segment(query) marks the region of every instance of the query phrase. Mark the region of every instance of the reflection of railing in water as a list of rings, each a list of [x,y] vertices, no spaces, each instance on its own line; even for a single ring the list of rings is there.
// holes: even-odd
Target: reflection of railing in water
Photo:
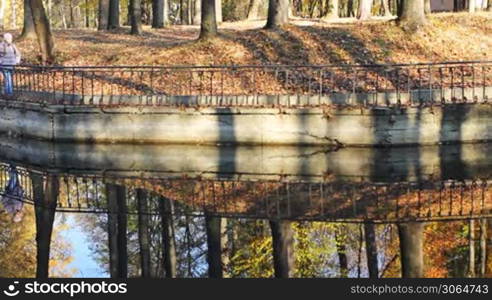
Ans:
[[[390,222],[412,220],[438,220],[492,217],[492,196],[490,182],[486,180],[456,181],[444,181],[413,183],[408,182],[394,183],[354,183],[332,182],[328,183],[250,182],[199,180],[150,180],[92,177],[77,177],[69,175],[57,176],[60,183],[59,199],[56,211],[99,213],[107,213],[106,184],[114,184],[126,187],[126,213],[131,214],[143,213],[148,214],[159,214],[159,201],[166,197],[178,203],[175,214],[214,215],[228,217],[330,221],[349,222]],[[26,191],[23,201],[33,205],[33,194],[28,171],[20,170],[20,179]],[[137,209],[135,192],[138,188],[148,191],[149,207],[147,211],[143,212]],[[3,188],[7,179],[6,168],[0,170],[0,184]]]
[[[463,102],[486,101],[491,97],[492,75],[492,62],[449,62],[445,63],[377,65],[329,65],[283,66],[279,65],[261,66],[225,66],[167,67],[150,66],[114,67],[68,67],[16,66],[14,74],[15,99],[53,104],[90,105],[125,105],[224,106],[314,106],[332,104],[332,99],[343,98],[340,104],[389,105],[388,93],[392,93],[396,103],[421,103],[422,101],[441,102]],[[371,102],[364,94],[377,94],[382,93],[386,95]],[[281,99],[278,95],[295,96]],[[174,98],[169,96],[186,96],[183,98]],[[128,96],[138,97],[136,101]]]

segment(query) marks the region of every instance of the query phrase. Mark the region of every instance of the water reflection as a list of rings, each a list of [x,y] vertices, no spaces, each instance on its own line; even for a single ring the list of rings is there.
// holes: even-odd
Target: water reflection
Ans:
[[[0,210],[0,277],[35,277],[85,276],[85,264],[97,266],[96,275],[118,278],[133,277],[472,277],[492,277],[491,230],[492,193],[489,179],[490,161],[486,154],[487,145],[460,148],[460,171],[443,174],[435,170],[447,156],[436,161],[421,153],[435,153],[433,149],[368,150],[360,149],[320,152],[316,154],[309,149],[234,149],[236,160],[227,159],[228,150],[209,148],[189,150],[194,160],[178,159],[177,152],[167,153],[156,152],[150,162],[145,158],[116,159],[118,146],[104,146],[112,152],[81,150],[85,146],[65,145],[66,150],[43,150],[41,143],[39,153],[1,148],[0,180],[2,203]],[[217,166],[210,153],[219,153],[225,157]],[[358,154],[360,161],[377,160],[370,163],[354,162],[347,157]],[[410,154],[420,152],[418,167]],[[255,164],[251,156],[260,154],[260,164]],[[453,161],[454,148],[449,147],[449,162]],[[232,162],[237,173],[226,171]]]
[[[149,178],[181,178],[246,180],[291,181],[302,181],[317,182],[330,180],[349,181],[391,182],[431,180],[490,178],[492,174],[492,144],[446,145],[437,146],[389,148],[361,148],[331,149],[311,147],[227,147],[172,145],[105,145],[52,143],[37,141],[29,141],[1,138],[0,143],[0,159],[33,169],[48,170],[77,175],[90,175]]]

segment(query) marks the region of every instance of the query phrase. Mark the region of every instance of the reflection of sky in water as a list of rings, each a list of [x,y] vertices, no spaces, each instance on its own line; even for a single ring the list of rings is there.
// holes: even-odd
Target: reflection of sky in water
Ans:
[[[72,263],[68,265],[68,268],[74,268],[78,271],[73,277],[92,277],[90,278],[108,277],[108,275],[105,271],[101,269],[97,262],[95,261],[89,248],[89,238],[84,231],[84,229],[77,221],[73,214],[65,213],[57,213],[65,217],[65,222],[69,227],[60,234],[72,245],[72,255],[73,259]],[[55,223],[56,227],[63,218],[57,217]]]

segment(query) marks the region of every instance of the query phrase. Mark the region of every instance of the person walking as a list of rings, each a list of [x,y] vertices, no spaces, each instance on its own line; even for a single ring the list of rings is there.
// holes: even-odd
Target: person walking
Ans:
[[[3,195],[0,196],[0,202],[7,213],[13,216],[13,222],[21,222],[23,215],[23,198],[25,193],[18,176],[17,168],[11,164],[8,170],[9,178],[7,183],[5,186]]]
[[[13,43],[13,36],[9,33],[5,33],[3,36],[3,41],[0,45],[0,58],[1,70],[3,75],[4,83],[4,89],[3,94],[10,97],[13,96],[13,91],[14,85],[13,78],[14,66],[20,62],[21,58],[21,54],[17,47]]]

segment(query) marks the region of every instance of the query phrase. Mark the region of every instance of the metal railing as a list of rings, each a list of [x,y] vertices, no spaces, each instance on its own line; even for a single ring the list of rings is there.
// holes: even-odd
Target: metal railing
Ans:
[[[117,178],[94,176],[81,177],[63,174],[57,175],[49,174],[59,181],[59,197],[56,210],[60,212],[109,213],[106,192],[107,184],[119,185],[125,188],[126,198],[125,213],[130,214],[160,214],[159,203],[164,198],[172,199],[176,204],[176,214],[199,216],[210,215],[229,217],[266,219],[280,219],[344,222],[379,222],[426,221],[453,220],[492,217],[492,186],[490,180],[482,179],[466,181],[449,180],[438,181],[388,183],[336,182],[320,183],[265,181],[204,180],[176,179],[171,180],[153,179]],[[30,171],[20,169],[19,174],[20,181],[25,190],[24,199],[17,199],[28,204],[34,204],[33,188],[30,178]],[[137,188],[145,191],[150,202],[147,211],[138,211],[136,195]],[[0,196],[6,195],[3,189],[8,178],[6,166],[0,169]]]
[[[304,107],[328,105],[357,105],[376,106],[409,104],[413,105],[467,102],[487,102],[492,96],[492,62],[486,61],[416,64],[366,65],[298,65],[294,66],[280,65],[224,66],[112,66],[105,67],[91,66],[84,67],[38,66],[19,65],[13,68],[14,95],[7,97],[2,89],[4,98],[28,102],[39,102],[56,105],[116,106],[127,105],[162,106],[249,106],[272,107],[285,106]]]

